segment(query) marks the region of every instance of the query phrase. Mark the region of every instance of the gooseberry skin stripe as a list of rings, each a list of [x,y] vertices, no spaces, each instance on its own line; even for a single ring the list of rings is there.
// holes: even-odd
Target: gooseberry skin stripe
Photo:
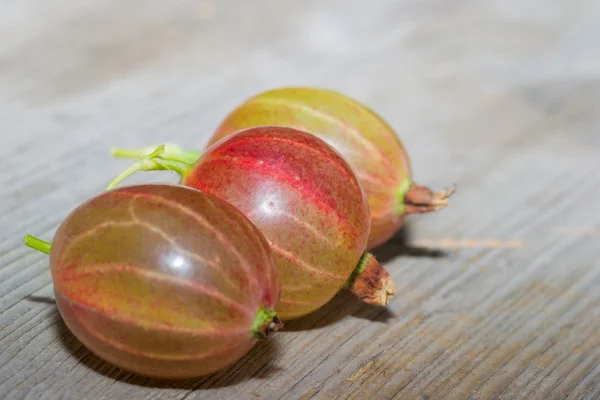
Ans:
[[[225,348],[210,352],[206,352],[189,355],[172,355],[139,351],[109,338],[93,330],[90,330],[88,326],[81,321],[79,321],[95,338],[116,349],[122,351],[135,355],[147,358],[170,361],[197,361],[200,359],[210,359],[242,346],[243,342],[235,344]]]
[[[334,242],[329,238],[321,233],[318,229],[309,223],[301,220],[301,219],[290,213],[282,210],[277,210],[273,212],[285,217],[293,221],[302,228],[306,229],[316,236],[317,239],[327,243],[333,247],[342,247],[343,245],[339,243]],[[255,209],[245,214],[251,219],[253,215],[259,213],[260,209]]]
[[[381,193],[385,193],[389,192],[389,188],[394,184],[390,181],[385,181],[380,178],[373,175],[370,175],[364,172],[356,174],[363,184],[366,182],[371,185],[371,191],[374,191],[373,186],[374,186],[378,189],[374,189]]]
[[[217,265],[190,251],[180,246],[171,238],[161,230],[147,223],[136,218],[135,220],[129,221],[107,221],[91,228],[74,237],[69,243],[63,252],[67,253],[81,241],[91,236],[93,236],[108,228],[121,227],[133,227],[137,226],[144,227],[159,235],[175,247],[190,257],[202,262],[222,274],[230,284],[235,285],[233,278]]]
[[[92,329],[77,317],[75,317],[80,325],[85,328],[87,333],[95,340],[102,345],[106,346],[120,354],[119,358],[123,358],[123,354],[140,358],[148,365],[150,361],[155,362],[174,364],[176,365],[184,362],[187,366],[191,363],[202,363],[206,364],[214,362],[214,360],[222,360],[220,366],[208,371],[205,375],[215,372],[232,364],[242,356],[234,354],[236,353],[245,354],[252,346],[256,339],[253,340],[252,344],[242,341],[217,350],[193,354],[185,354],[173,355],[147,352],[137,350],[110,338]],[[127,365],[120,359],[118,359],[104,349],[99,349],[97,344],[93,344],[82,338],[85,345],[93,351],[104,354],[105,361],[119,365],[123,370],[139,373],[136,369]],[[164,373],[161,371],[163,367],[153,368],[149,365],[142,375],[152,378],[165,378]],[[180,372],[178,375],[168,377],[171,379],[188,378],[185,373]],[[186,368],[179,367],[179,369],[185,371]],[[195,375],[189,374],[192,378]]]
[[[249,279],[253,281],[257,290],[261,287],[256,278],[251,272],[251,269],[246,260],[241,256],[237,250],[228,239],[205,219],[200,217],[197,213],[192,212],[190,209],[167,198],[163,197],[158,199],[160,201],[174,209],[184,213],[214,233],[218,240],[225,245],[230,253],[235,255],[235,257],[239,260],[241,265],[243,265]]]
[[[260,164],[260,160],[252,158],[240,157],[232,158],[231,156],[215,155],[207,159],[203,164],[216,163],[223,162],[234,166],[241,162],[245,162],[254,169],[274,178],[280,178],[296,190],[308,197],[312,199],[317,206],[336,216],[336,224],[340,225],[343,229],[347,229],[356,235],[358,231],[348,223],[347,218],[339,213],[337,209],[331,206],[330,202],[326,202],[321,196],[313,191],[306,190],[306,181],[299,183],[295,178],[276,168],[264,164]],[[196,180],[198,185],[202,184],[201,180]]]
[[[266,273],[268,278],[266,286],[270,288],[275,283],[274,280],[277,281],[279,280],[275,277],[274,278],[273,268],[270,268],[268,264],[263,267],[261,267],[260,271],[257,271],[257,275]],[[249,225],[241,224],[239,226],[247,237],[251,238],[256,233],[251,230]],[[207,202],[216,208],[209,198]],[[271,262],[272,260],[272,252],[270,255]],[[279,285],[278,281],[276,285]],[[270,243],[269,246],[270,248]]]
[[[330,166],[334,168],[348,179],[348,183],[353,184],[358,190],[362,190],[357,181],[354,172],[342,164],[340,165],[338,156],[326,151],[321,147],[317,148],[309,145],[298,140],[291,140],[287,138],[279,137],[274,136],[268,139],[268,143],[284,143],[292,147],[295,147],[313,153],[319,157],[321,157],[328,162]],[[248,136],[239,141],[238,145],[242,145],[246,143],[258,142],[259,144],[265,142],[265,138]]]
[[[64,281],[76,281],[83,276],[92,275],[101,275],[105,273],[114,271],[121,272],[133,273],[146,279],[161,282],[166,282],[180,286],[198,293],[235,310],[251,319],[255,316],[250,309],[232,299],[218,293],[206,286],[194,281],[167,275],[163,273],[151,271],[147,269],[129,265],[101,265],[99,266],[88,266],[71,271],[64,271],[60,272],[60,278]],[[85,305],[89,307],[94,307],[91,305]]]
[[[294,262],[294,266],[295,265],[307,271],[308,273],[313,274],[325,279],[329,279],[345,281],[347,278],[340,275],[333,274],[326,271],[321,270],[313,266],[302,260],[289,251],[287,251],[276,245],[272,244],[271,246],[273,251],[277,254]]]
[[[175,210],[179,211],[192,218],[203,226],[212,231],[217,239],[228,248],[229,252],[235,255],[236,257],[244,267],[247,276],[249,280],[254,282],[255,288],[258,290],[260,286],[256,278],[252,273],[251,268],[227,238],[222,235],[205,219],[198,219],[198,215],[188,208],[176,203],[169,199],[164,197],[149,196],[142,193],[132,193],[127,191],[127,187],[125,187],[120,190],[112,193],[116,196],[124,196],[131,199],[132,204],[136,199],[145,198],[155,201],[159,201]],[[137,222],[145,223],[144,221],[139,219],[132,211],[132,218]],[[190,250],[185,249],[183,249],[188,252]],[[223,274],[224,270],[220,270]]]
[[[377,161],[381,163],[391,171],[394,171],[393,167],[394,167],[385,154],[368,140],[364,138],[356,128],[340,119],[330,114],[327,114],[309,106],[283,98],[257,97],[250,101],[257,103],[269,103],[279,105],[284,105],[290,108],[299,109],[321,119],[337,125],[363,146],[366,147],[368,151],[378,155]],[[305,130],[305,127],[301,127],[300,130]]]

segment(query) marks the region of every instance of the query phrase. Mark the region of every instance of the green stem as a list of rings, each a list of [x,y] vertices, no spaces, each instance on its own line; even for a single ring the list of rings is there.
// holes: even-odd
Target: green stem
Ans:
[[[279,319],[273,309],[266,307],[260,308],[252,325],[251,331],[254,337],[261,339],[267,337],[274,332],[282,328],[283,324]]]
[[[46,254],[49,254],[51,249],[51,243],[42,240],[33,236],[27,234],[27,235],[24,236],[24,244],[29,247]]]
[[[357,276],[358,276],[365,271],[366,266],[369,259],[373,257],[372,253],[364,252],[363,253],[357,264],[357,265],[346,282],[344,286],[346,288],[350,288],[354,282]]]
[[[165,146],[162,145],[157,147],[154,151],[140,159],[140,160],[122,172],[110,182],[106,189],[109,190],[114,188],[127,178],[136,172],[140,171],[165,170],[173,171],[179,174],[182,180],[194,166],[192,164],[179,160],[175,155],[165,155],[164,152]]]
[[[175,158],[180,161],[188,163],[192,163],[202,155],[202,152],[198,151],[188,151],[184,150],[179,146],[175,144],[164,144],[164,152],[161,156],[168,158]],[[110,150],[111,154],[115,157],[120,158],[139,159],[149,155],[158,147],[156,146],[152,146],[137,149],[131,148],[114,148]]]
[[[405,198],[406,194],[410,189],[413,183],[411,180],[408,179],[407,178],[397,190],[396,192],[397,198],[397,214],[400,215],[404,214],[406,210],[405,203]]]

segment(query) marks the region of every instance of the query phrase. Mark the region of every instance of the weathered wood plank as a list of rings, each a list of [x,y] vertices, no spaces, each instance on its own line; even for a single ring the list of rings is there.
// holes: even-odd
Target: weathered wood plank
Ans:
[[[340,0],[292,2],[177,1],[173,2],[25,0],[0,4],[0,114],[4,147],[0,148],[0,342],[0,397],[9,399],[106,398],[149,399],[255,399],[414,398],[429,399],[600,398],[600,174],[600,52],[594,51],[600,39],[600,5],[594,1],[383,1],[372,3]],[[337,89],[369,104],[397,128],[412,156],[416,180],[438,187],[456,182],[459,189],[450,208],[437,214],[410,218],[408,228],[376,252],[397,283],[397,294],[388,309],[368,307],[343,292],[313,315],[291,322],[273,340],[261,343],[239,363],[213,376],[180,382],[163,382],[123,373],[89,353],[66,328],[54,306],[47,258],[21,246],[24,232],[50,238],[60,221],[78,204],[99,191],[128,162],[112,160],[107,151],[110,146],[138,146],[169,141],[201,148],[225,113],[248,96],[267,87],[305,83]],[[176,180],[166,173],[149,173],[127,181]]]

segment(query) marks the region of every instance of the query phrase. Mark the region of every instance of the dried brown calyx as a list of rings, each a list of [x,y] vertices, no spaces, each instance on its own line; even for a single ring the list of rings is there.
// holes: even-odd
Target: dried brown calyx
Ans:
[[[371,253],[365,252],[361,258],[356,269],[345,286],[354,294],[365,303],[375,305],[388,305],[395,292],[395,285],[389,274]]]
[[[454,186],[447,190],[435,192],[424,186],[412,183],[404,195],[402,203],[403,201],[404,212],[408,214],[421,213],[426,213],[438,210],[447,207],[449,202],[449,197],[455,192],[455,186]]]

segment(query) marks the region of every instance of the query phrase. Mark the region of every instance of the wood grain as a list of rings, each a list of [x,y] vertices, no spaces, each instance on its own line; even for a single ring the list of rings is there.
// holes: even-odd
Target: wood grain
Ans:
[[[255,2],[219,1],[122,2],[116,1],[25,0],[0,3],[0,118],[2,122],[0,160],[0,399],[593,399],[600,398],[600,139],[600,4],[592,0],[557,1],[383,0],[371,3],[355,0]],[[212,376],[181,382],[167,382],[137,377],[110,366],[86,350],[63,324],[54,304],[47,258],[24,247],[20,241],[25,232],[50,239],[61,220],[78,204],[101,190],[128,162],[110,158],[110,146],[136,147],[170,141],[201,149],[226,112],[252,94],[278,85],[319,85],[343,92],[372,106],[397,129],[410,152],[417,182],[438,188],[459,184],[450,208],[436,214],[410,217],[407,228],[375,252],[397,282],[397,294],[387,310],[363,305],[344,291],[314,314],[288,324],[273,340],[262,342],[239,363]],[[129,179],[129,183],[177,179],[166,173],[149,173]]]

